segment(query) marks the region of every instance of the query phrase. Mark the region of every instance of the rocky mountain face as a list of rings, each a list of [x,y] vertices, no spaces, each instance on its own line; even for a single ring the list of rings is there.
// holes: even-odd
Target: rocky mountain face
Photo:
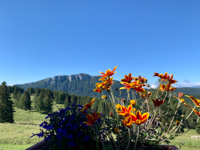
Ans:
[[[46,78],[46,79],[35,82],[24,84],[19,84],[14,86],[16,86],[26,89],[30,87],[35,88],[47,88],[51,90],[61,91],[70,93],[71,94],[79,95],[90,96],[100,97],[102,95],[99,93],[97,93],[92,90],[95,89],[95,84],[101,81],[97,80],[101,78],[98,76],[93,76],[83,73],[80,74],[78,74],[67,76],[69,75],[60,76],[56,76],[52,78]],[[118,81],[114,81],[113,88],[114,89],[121,87],[120,82]],[[118,97],[120,94],[119,90],[114,90],[114,92]],[[124,90],[121,92],[121,96],[126,95],[127,95],[126,90]],[[106,92],[105,90],[104,94],[108,94]]]

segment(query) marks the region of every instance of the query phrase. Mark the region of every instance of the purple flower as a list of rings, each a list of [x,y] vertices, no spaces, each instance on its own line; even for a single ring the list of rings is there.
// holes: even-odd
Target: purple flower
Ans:
[[[85,135],[83,139],[85,141],[89,140],[90,138],[89,137]]]
[[[70,127],[70,130],[74,130],[78,129],[78,127],[75,123],[74,125]]]
[[[68,145],[72,147],[76,146],[77,145],[73,142],[68,142]]]

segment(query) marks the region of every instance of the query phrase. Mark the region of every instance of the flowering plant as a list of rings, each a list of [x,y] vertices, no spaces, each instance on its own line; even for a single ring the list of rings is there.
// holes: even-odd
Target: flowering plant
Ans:
[[[178,81],[173,79],[173,74],[168,75],[168,73],[162,74],[154,73],[155,76],[160,78],[160,83],[154,94],[149,87],[146,77],[134,77],[130,74],[124,76],[126,77],[120,81],[123,86],[119,90],[127,90],[127,99],[121,99],[114,96],[112,88],[114,82],[112,77],[115,73],[117,66],[111,71],[109,68],[105,73],[101,72],[100,83],[96,83],[96,87],[94,91],[102,94],[102,99],[111,102],[111,105],[105,106],[110,108],[110,112],[106,114],[101,114],[95,110],[92,110],[91,107],[95,101],[95,98],[89,103],[84,106],[73,104],[71,106],[48,115],[45,119],[50,118],[50,124],[45,121],[40,125],[47,131],[40,130],[42,131],[38,134],[33,134],[40,137],[42,136],[47,140],[49,139],[48,149],[94,149],[115,149],[120,150],[129,149],[140,150],[158,149],[162,143],[169,143],[169,140],[180,134],[183,127],[183,121],[188,119],[193,112],[198,116],[197,123],[200,116],[200,111],[195,110],[196,107],[200,107],[200,100],[195,98],[192,96],[184,95],[190,98],[195,104],[194,108],[187,104],[183,98],[184,94],[179,92],[178,97],[171,92],[177,89],[171,86]],[[178,116],[177,113],[181,105],[185,106],[192,109],[190,114],[187,116]],[[170,100],[176,98],[177,106],[173,114],[171,113],[170,106]],[[107,90],[108,94],[104,95],[103,90]],[[171,119],[165,120],[170,117],[173,117]]]

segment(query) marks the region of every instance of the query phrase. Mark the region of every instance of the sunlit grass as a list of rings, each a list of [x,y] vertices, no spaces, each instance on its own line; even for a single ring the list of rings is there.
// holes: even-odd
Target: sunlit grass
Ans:
[[[40,128],[39,125],[43,121],[45,120],[46,114],[41,114],[37,112],[33,111],[26,111],[18,109],[15,108],[14,117],[15,122],[14,124],[6,123],[0,123],[0,134],[1,132],[0,141],[0,148],[2,148],[2,150],[23,150],[43,140],[44,139],[36,137],[30,138],[33,132],[34,133],[38,133]],[[180,143],[184,143],[184,144],[181,149],[182,150],[200,150],[200,146],[199,143],[200,139],[194,139],[190,137],[196,135],[200,136],[200,134],[197,134],[195,130],[190,130],[190,131],[183,135],[175,138],[175,139],[171,141],[170,145],[174,145],[178,147],[179,148]],[[54,104],[53,107],[53,111],[58,110],[58,108],[64,108],[64,104]]]
[[[179,145],[182,143],[184,144],[181,149],[182,150],[200,150],[200,146],[199,141],[200,143],[200,138],[191,138],[191,136],[200,136],[200,134],[197,134],[196,130],[191,130],[186,133],[180,136],[179,136],[172,140],[170,144],[173,145],[177,146],[179,149]]]

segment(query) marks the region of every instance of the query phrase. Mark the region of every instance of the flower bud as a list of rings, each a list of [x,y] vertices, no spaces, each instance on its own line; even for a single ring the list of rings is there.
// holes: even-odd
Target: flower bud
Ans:
[[[149,96],[153,94],[149,91],[148,94]]]
[[[177,120],[176,123],[176,125],[179,125],[180,123],[181,122]]]
[[[109,114],[110,116],[111,118],[113,116],[113,112],[111,110]]]
[[[183,99],[180,100],[182,104],[184,102],[186,101]]]
[[[119,133],[119,129],[117,128],[115,128],[114,131],[117,135]]]
[[[184,96],[184,93],[179,92],[178,97],[181,98]]]
[[[131,103],[133,107],[134,106],[136,105],[136,101],[134,100],[130,100],[130,105]]]
[[[116,107],[117,109],[121,109],[121,105],[119,104],[117,104]]]
[[[186,115],[181,115],[182,118],[186,117],[184,116]]]
[[[102,95],[101,98],[103,99],[107,99],[107,95]]]

